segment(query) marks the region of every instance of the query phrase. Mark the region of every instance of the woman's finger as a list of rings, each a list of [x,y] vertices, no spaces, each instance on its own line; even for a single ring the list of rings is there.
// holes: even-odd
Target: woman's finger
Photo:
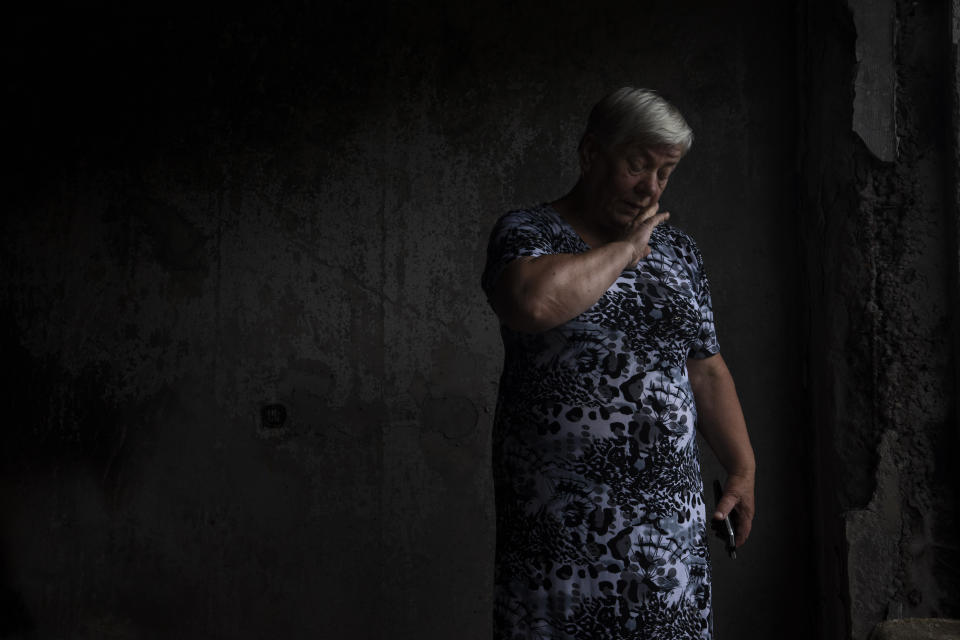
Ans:
[[[732,510],[739,504],[740,498],[736,495],[730,492],[724,492],[724,493],[718,503],[715,511],[713,515],[713,520],[721,520],[729,515]]]
[[[653,218],[653,227],[660,223],[666,221],[670,216],[670,212],[664,212],[656,214]]]
[[[737,547],[742,546],[749,536],[752,526],[752,518],[740,517],[737,521],[735,536],[735,543]]]
[[[645,209],[635,217],[634,221],[641,224],[645,222],[650,219],[656,215],[659,209],[659,201],[651,205]]]

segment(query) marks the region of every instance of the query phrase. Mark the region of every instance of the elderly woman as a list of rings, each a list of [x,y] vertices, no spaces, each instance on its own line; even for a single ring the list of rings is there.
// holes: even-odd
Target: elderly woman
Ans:
[[[719,352],[708,285],[700,253],[690,236],[665,222],[670,214],[658,212],[659,200],[674,169],[691,146],[693,134],[677,109],[652,91],[625,87],[605,97],[593,109],[579,147],[581,175],[575,187],[558,201],[504,214],[492,230],[482,285],[501,323],[505,360],[494,427],[493,456],[497,519],[494,626],[496,639],[636,639],[711,638],[712,632],[710,573],[703,491],[695,435],[698,427],[728,472],[726,487],[712,518],[721,519],[734,511],[738,546],[748,538],[753,514],[754,457],[733,380]]]

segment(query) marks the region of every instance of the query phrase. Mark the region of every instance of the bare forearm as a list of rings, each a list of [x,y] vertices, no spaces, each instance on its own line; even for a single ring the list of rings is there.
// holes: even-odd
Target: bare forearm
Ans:
[[[754,455],[732,377],[721,356],[717,354],[708,358],[688,360],[687,366],[698,414],[698,427],[728,473],[722,496],[716,506],[712,519],[719,521],[730,515],[736,531],[736,546],[744,544],[750,534],[755,510],[754,488],[756,467]]]
[[[634,246],[627,242],[615,241],[579,254],[552,254],[530,259],[520,259],[509,265],[502,275],[492,303],[504,323],[517,330],[532,332],[544,331],[568,321],[593,306],[624,270],[637,262]]]
[[[698,414],[698,428],[729,474],[754,474],[756,462],[732,376],[718,354],[707,360],[720,359],[715,364],[692,360],[687,363]]]

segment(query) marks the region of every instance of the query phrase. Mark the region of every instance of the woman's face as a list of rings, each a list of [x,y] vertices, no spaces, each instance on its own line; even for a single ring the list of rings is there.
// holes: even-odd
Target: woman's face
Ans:
[[[664,145],[644,146],[630,143],[607,149],[594,138],[588,136],[581,151],[581,159],[584,183],[587,190],[588,208],[594,212],[596,223],[609,229],[623,229],[639,214],[659,201],[672,172],[682,157],[682,148],[676,145]]]

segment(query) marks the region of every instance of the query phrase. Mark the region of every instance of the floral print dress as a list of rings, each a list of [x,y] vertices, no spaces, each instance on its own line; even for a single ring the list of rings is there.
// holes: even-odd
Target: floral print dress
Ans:
[[[496,506],[494,625],[496,640],[562,640],[712,638],[711,583],[702,485],[695,434],[696,410],[686,368],[687,358],[706,358],[718,352],[709,289],[698,250],[690,237],[676,228],[662,223],[651,232],[651,254],[636,267],[626,269],[595,305],[571,321],[542,333],[521,333],[501,325],[505,356],[494,426],[492,456]],[[502,269],[515,257],[588,251],[589,247],[549,204],[502,215],[491,233],[482,285],[488,296]]]

